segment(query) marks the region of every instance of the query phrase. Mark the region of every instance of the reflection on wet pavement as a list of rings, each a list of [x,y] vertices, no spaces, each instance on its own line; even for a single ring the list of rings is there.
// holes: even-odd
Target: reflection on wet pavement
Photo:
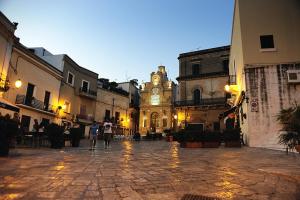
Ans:
[[[116,199],[134,200],[138,199],[161,200],[181,199],[185,194],[198,195],[226,199],[276,199],[280,200],[293,199],[300,199],[300,156],[287,155],[283,152],[254,148],[245,147],[240,149],[225,148],[211,149],[182,149],[176,142],[154,141],[143,141],[139,142],[129,141],[123,141],[113,142],[111,149],[104,149],[102,143],[98,143],[95,152],[88,151],[88,140],[85,146],[78,148],[67,147],[62,150],[42,149],[16,149],[22,155],[17,157],[0,158],[0,200],[23,199],[103,199],[111,200]]]

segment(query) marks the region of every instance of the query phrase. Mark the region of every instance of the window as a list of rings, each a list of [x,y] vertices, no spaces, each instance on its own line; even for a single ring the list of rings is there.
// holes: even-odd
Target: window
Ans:
[[[82,81],[81,91],[86,92],[88,92],[89,88],[89,82],[84,80],[83,80]]]
[[[197,89],[195,91],[194,89],[193,95],[193,99],[195,104],[200,104],[200,98],[201,94],[200,96],[200,91],[201,90]]]
[[[274,42],[273,35],[261,35],[260,38],[261,49],[270,49],[274,48]]]
[[[163,118],[163,127],[167,127],[167,119],[165,118]]]
[[[45,91],[44,102],[44,110],[48,111],[49,107],[50,95],[52,94],[48,91]]]
[[[110,120],[110,110],[105,110],[105,120]]]
[[[70,102],[65,101],[64,106],[65,104],[65,111],[63,112],[70,113],[70,109],[71,105]]]
[[[73,86],[74,84],[74,74],[73,74],[70,72],[68,72],[67,83]]]
[[[32,104],[32,102],[34,94],[35,89],[35,85],[28,83],[27,89],[26,93],[25,104],[31,106]]]
[[[229,60],[227,59],[225,60],[223,60],[223,71],[228,72],[229,70]]]
[[[192,64],[192,75],[199,75],[200,73],[200,64]]]

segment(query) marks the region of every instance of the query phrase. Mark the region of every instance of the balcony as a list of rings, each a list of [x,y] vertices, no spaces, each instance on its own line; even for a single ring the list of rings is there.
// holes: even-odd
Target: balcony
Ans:
[[[77,114],[76,117],[78,121],[83,122],[90,122],[94,121],[94,116],[85,114]]]
[[[194,74],[182,76],[177,77],[176,80],[179,81],[184,80],[188,80],[202,78],[220,77],[228,76],[228,72],[224,71],[220,71],[220,72],[203,73],[198,74]]]
[[[221,97],[219,98],[213,98],[205,99],[201,99],[198,101],[192,100],[176,101],[174,105],[176,106],[174,107],[189,106],[204,106],[221,105],[226,105],[226,97]]]
[[[86,88],[85,87],[81,87],[80,89],[79,87],[79,95],[89,98],[94,99],[98,98],[97,97],[97,92]]]
[[[45,103],[33,97],[29,98],[27,97],[26,99],[26,95],[22,95],[18,94],[16,98],[16,105],[21,106],[27,107],[38,110],[43,112],[52,113],[54,116],[55,114],[55,110],[53,106],[49,104],[45,104]]]

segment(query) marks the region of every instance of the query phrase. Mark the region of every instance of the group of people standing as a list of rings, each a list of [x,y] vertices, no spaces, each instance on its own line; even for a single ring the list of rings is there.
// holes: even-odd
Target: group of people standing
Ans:
[[[94,121],[90,128],[89,134],[90,144],[90,149],[88,150],[95,150],[96,143],[98,135],[102,130],[103,134],[104,142],[104,147],[105,149],[110,148],[110,142],[112,138],[113,133],[115,130],[115,126],[114,128],[113,123],[108,120],[106,120],[103,125],[102,129],[100,129],[99,123],[98,125],[96,121]]]

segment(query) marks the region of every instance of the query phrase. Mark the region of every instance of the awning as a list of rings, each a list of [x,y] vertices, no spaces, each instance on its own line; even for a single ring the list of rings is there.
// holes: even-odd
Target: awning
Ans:
[[[14,112],[19,112],[20,109],[16,106],[6,100],[2,98],[0,98],[0,108],[6,109]]]
[[[233,106],[233,107],[224,112],[220,114],[219,113],[219,118],[220,120],[225,117],[231,113],[235,112],[237,108],[237,106]]]

